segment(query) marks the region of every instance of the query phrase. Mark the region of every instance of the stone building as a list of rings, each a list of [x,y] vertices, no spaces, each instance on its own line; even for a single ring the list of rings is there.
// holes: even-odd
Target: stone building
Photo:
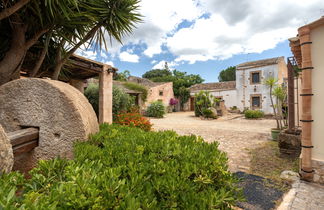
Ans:
[[[174,96],[173,87],[173,83],[171,82],[153,82],[150,80],[143,78],[132,76],[131,75],[128,79],[129,82],[133,82],[144,86],[148,89],[148,93],[146,103],[145,101],[144,107],[146,107],[153,102],[158,101],[162,101],[164,105],[164,106],[168,107],[170,102],[170,99],[175,97]]]
[[[287,75],[287,68],[284,57],[277,57],[273,58],[255,61],[239,64],[236,68],[236,81],[212,83],[199,84],[195,85],[190,88],[191,97],[189,104],[190,109],[193,110],[194,96],[198,91],[204,90],[208,91],[214,96],[223,100],[227,108],[236,107],[243,112],[244,109],[261,110],[266,114],[273,114],[273,109],[270,100],[269,88],[263,83],[267,78],[272,77],[276,78],[278,81],[278,85],[283,84]]]
[[[300,172],[304,180],[313,181],[321,183],[324,183],[324,135],[323,131],[324,125],[323,111],[324,97],[324,85],[323,81],[324,75],[324,61],[323,57],[324,53],[324,17],[323,17],[314,22],[306,25],[298,29],[298,36],[290,39],[289,38],[291,50],[294,56],[298,66],[301,71],[300,75],[301,81],[301,89],[299,102],[301,109],[297,109],[301,123],[302,133],[302,141],[301,139],[302,150],[300,158]]]

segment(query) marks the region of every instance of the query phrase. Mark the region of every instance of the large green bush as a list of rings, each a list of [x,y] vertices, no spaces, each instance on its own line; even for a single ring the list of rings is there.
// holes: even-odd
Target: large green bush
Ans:
[[[260,118],[264,117],[264,112],[260,110],[248,110],[244,111],[245,118],[252,119]]]
[[[211,109],[214,108],[216,109],[217,104],[219,101],[219,99],[218,99],[212,95],[207,91],[200,91],[200,92],[195,94],[195,116],[200,117],[198,116],[202,116],[206,118],[218,118],[213,113]]]
[[[135,98],[126,93],[121,89],[115,86],[113,88],[113,116],[115,117],[118,113],[123,112],[127,112],[135,103]],[[99,101],[99,85],[97,84],[90,83],[86,90],[85,91],[85,95],[94,109],[98,117]]]
[[[136,128],[103,124],[99,133],[93,136],[90,141],[77,143],[75,147],[75,159],[70,161],[58,159],[40,162],[38,167],[32,170],[30,179],[23,179],[21,175],[14,173],[7,175],[0,175],[0,209],[12,209],[21,207],[25,209],[172,209],[225,209],[231,207],[242,196],[236,185],[236,179],[228,170],[226,154],[218,150],[218,142],[206,143],[201,138],[194,136],[179,136],[175,133],[170,131],[160,132],[146,132]]]
[[[152,103],[148,106],[148,107],[146,111],[146,115],[150,117],[163,118],[163,116],[164,116],[166,112],[166,108],[165,107],[161,101],[157,101]]]
[[[130,82],[126,82],[122,84],[127,88],[131,90],[138,91],[142,93],[141,95],[141,99],[144,103],[146,101],[148,93],[148,91],[146,87],[142,85],[136,83]]]

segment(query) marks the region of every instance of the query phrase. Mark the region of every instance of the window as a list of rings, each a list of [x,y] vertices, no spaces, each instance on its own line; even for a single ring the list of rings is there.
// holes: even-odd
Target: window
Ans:
[[[250,80],[251,84],[259,84],[261,81],[260,75],[260,71],[256,71],[258,72],[251,72],[250,75]]]
[[[261,108],[261,96],[259,95],[253,95],[255,96],[251,96],[251,107],[252,109]]]
[[[163,96],[163,91],[159,91],[159,95],[162,96]]]

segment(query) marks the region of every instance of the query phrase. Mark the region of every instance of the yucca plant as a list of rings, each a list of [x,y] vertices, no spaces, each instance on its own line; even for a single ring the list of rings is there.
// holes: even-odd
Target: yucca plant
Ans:
[[[135,27],[135,24],[139,22],[141,17],[138,11],[139,0],[62,0],[58,1],[46,0],[41,1],[37,0],[19,0],[7,1],[1,0],[0,6],[0,85],[6,83],[13,77],[19,75],[19,70],[24,62],[37,67],[32,70],[31,75],[34,76],[39,75],[39,71],[47,71],[52,73],[52,79],[57,79],[60,73],[62,68],[69,58],[80,46],[85,45],[93,47],[95,49],[107,48],[105,35],[120,42],[124,36],[130,34]],[[40,56],[34,60],[30,60],[26,61],[29,52]],[[52,56],[45,56],[51,52]]]

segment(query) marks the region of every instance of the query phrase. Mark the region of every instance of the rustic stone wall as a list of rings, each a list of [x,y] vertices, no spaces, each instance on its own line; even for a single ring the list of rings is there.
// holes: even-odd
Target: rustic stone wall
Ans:
[[[173,83],[171,82],[167,83],[166,83],[153,87],[149,88],[148,92],[147,101],[145,104],[145,106],[149,106],[151,103],[156,101],[161,100],[166,107],[169,106],[170,99],[175,97],[174,96],[173,87]],[[162,95],[160,95],[160,92],[162,92]]]
[[[31,127],[39,127],[39,146],[30,152],[15,158],[13,169],[16,170],[27,171],[36,165],[37,161],[43,159],[50,159],[59,156],[68,158],[72,158],[73,143],[78,140],[86,140],[89,134],[98,132],[99,128],[95,112],[83,94],[75,88],[63,82],[46,79],[40,79],[31,78],[27,79],[21,79],[10,82],[0,87],[0,123],[6,132],[11,132],[20,129],[24,126]]]
[[[324,184],[324,161],[314,160],[313,158],[312,162],[312,166],[315,172],[314,173],[313,180],[314,182]]]
[[[284,130],[279,134],[278,139],[279,149],[281,154],[286,155],[292,157],[299,157],[301,152],[301,135],[297,135],[288,133]]]

